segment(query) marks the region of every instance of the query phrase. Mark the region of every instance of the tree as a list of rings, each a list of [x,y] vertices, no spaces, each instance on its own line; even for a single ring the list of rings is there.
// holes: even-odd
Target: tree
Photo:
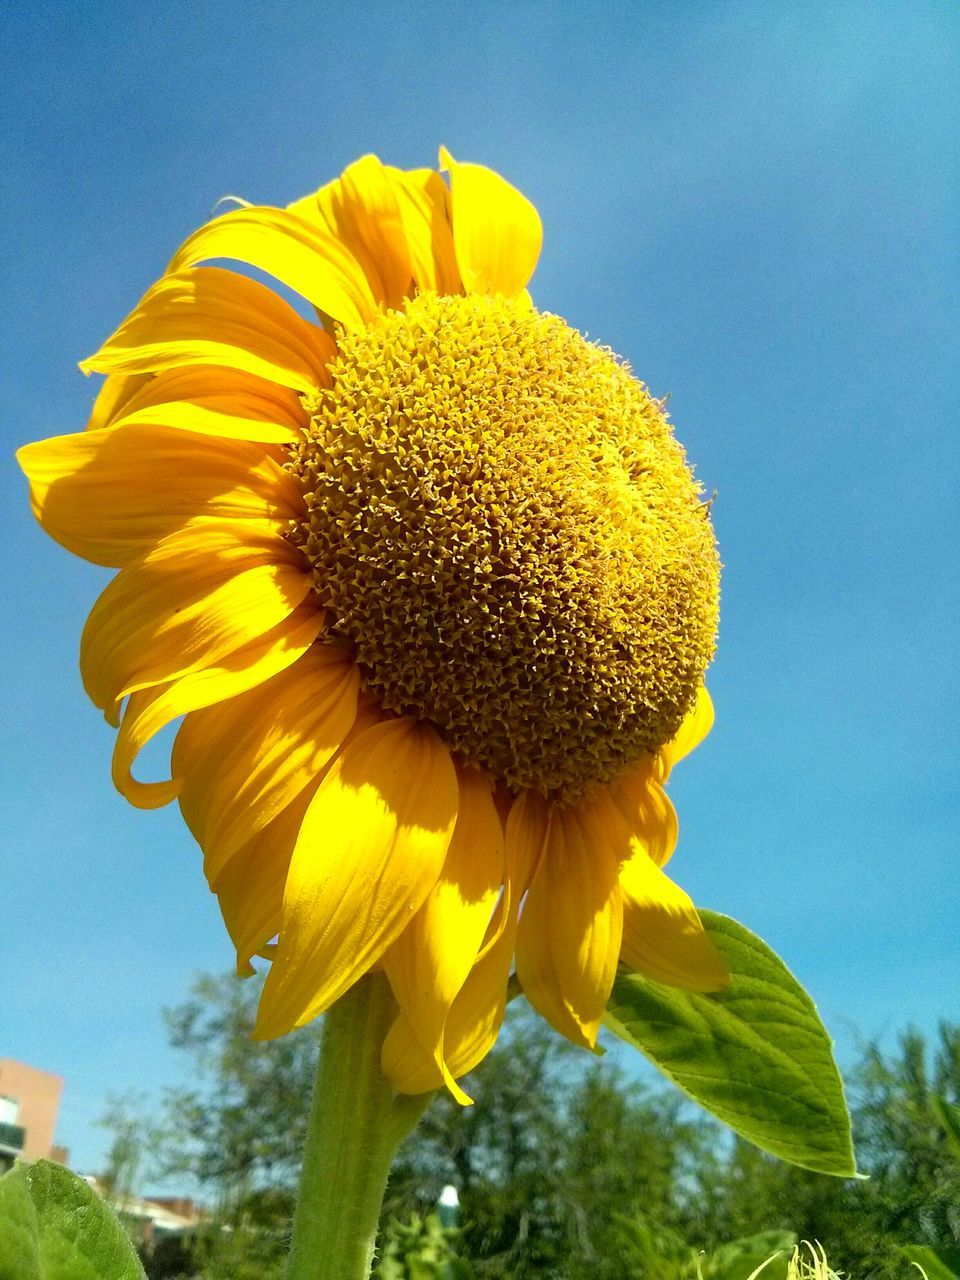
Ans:
[[[251,1040],[259,985],[227,977],[201,976],[195,984],[191,1000],[165,1013],[171,1045],[192,1058],[192,1086],[171,1092],[165,1102],[166,1130],[164,1169],[167,1174],[187,1173],[224,1198],[246,1197],[254,1189],[295,1189],[316,1065],[317,1037],[311,1029],[264,1043]]]
[[[151,1142],[151,1133],[144,1117],[146,1102],[143,1094],[130,1093],[109,1097],[106,1111],[97,1123],[112,1134],[104,1168],[98,1178],[105,1198],[116,1209],[121,1209],[125,1201],[135,1193],[140,1176],[143,1172]]]
[[[942,1104],[955,1104],[960,1097],[960,1026],[943,1023],[933,1046],[915,1029],[903,1032],[893,1053],[884,1053],[877,1044],[867,1044],[849,1082],[857,1161],[869,1180],[841,1182],[776,1162],[743,1143],[736,1143],[715,1184],[714,1229],[727,1239],[765,1228],[789,1228],[803,1238],[821,1240],[834,1266],[851,1275],[893,1280],[905,1275],[901,1247],[910,1245],[951,1246],[960,1243],[960,1161],[941,1119]]]
[[[619,1280],[617,1215],[641,1208],[685,1226],[683,1203],[693,1203],[696,1157],[710,1147],[715,1129],[708,1122],[690,1117],[677,1095],[629,1086],[614,1069],[567,1044],[518,1000],[510,1008],[507,1027],[495,1049],[466,1083],[477,1105],[463,1109],[444,1093],[438,1094],[399,1156],[384,1205],[384,1219],[427,1218],[446,1182],[457,1185],[463,1207],[463,1249],[480,1277],[564,1276]],[[282,1237],[291,1212],[316,1060],[316,1035],[310,1029],[264,1045],[250,1041],[258,984],[200,978],[190,1001],[167,1014],[172,1043],[193,1059],[192,1084],[167,1097],[163,1168],[170,1173],[189,1173],[209,1189],[221,1215],[234,1223],[258,1205],[262,1229]]]
[[[667,1088],[646,1089],[596,1058],[570,1047],[517,999],[496,1048],[464,1085],[477,1103],[465,1109],[440,1092],[398,1157],[384,1207],[391,1266],[416,1274],[411,1260],[423,1243],[425,1267],[438,1241],[427,1228],[441,1188],[452,1182],[459,1192],[463,1213],[456,1248],[478,1280],[622,1280],[648,1275],[652,1248],[666,1265],[688,1267],[691,1250],[705,1250],[715,1270],[725,1247],[769,1231],[822,1241],[834,1266],[852,1276],[891,1280],[905,1273],[900,1246],[925,1245],[942,1249],[960,1244],[960,1158],[950,1128],[960,1096],[960,1027],[943,1024],[933,1046],[915,1031],[905,1032],[892,1054],[868,1044],[849,1082],[858,1158],[870,1181],[840,1181],[782,1164],[731,1136]],[[191,1084],[167,1097],[161,1168],[200,1180],[221,1221],[231,1223],[234,1250],[246,1238],[265,1277],[280,1257],[292,1210],[317,1055],[317,1033],[311,1028],[263,1045],[250,1040],[259,984],[202,977],[188,1002],[168,1014],[172,1043],[192,1059]],[[242,1275],[239,1259],[216,1261],[217,1232],[209,1236],[205,1276]],[[118,1162],[129,1135],[119,1127]]]

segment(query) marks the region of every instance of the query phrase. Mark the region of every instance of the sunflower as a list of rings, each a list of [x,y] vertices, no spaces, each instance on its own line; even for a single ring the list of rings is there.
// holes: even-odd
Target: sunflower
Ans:
[[[659,403],[615,355],[533,305],[526,289],[541,250],[541,222],[533,205],[496,173],[440,152],[440,170],[399,171],[368,155],[289,208],[238,206],[191,234],[142,301],[82,369],[106,375],[86,431],[26,445],[18,454],[41,526],[74,554],[119,571],[93,606],[80,643],[84,688],[117,731],[112,779],[131,803],[148,809],[178,798],[245,974],[255,955],[270,960],[255,1034],[270,1039],[313,1020],[371,969],[386,971],[398,1008],[382,1050],[382,1070],[403,1094],[450,1087],[489,1052],[502,1022],[511,972],[540,1014],[576,1044],[593,1047],[618,963],[681,989],[719,990],[728,976],[688,897],[662,870],[677,841],[677,818],[663,787],[673,765],[708,733],[713,711],[702,681],[716,641],[719,565],[707,504]],[[144,783],[130,772],[145,743],[178,718],[169,778]],[[231,260],[273,278],[308,304],[299,310],[262,281],[208,261]]]

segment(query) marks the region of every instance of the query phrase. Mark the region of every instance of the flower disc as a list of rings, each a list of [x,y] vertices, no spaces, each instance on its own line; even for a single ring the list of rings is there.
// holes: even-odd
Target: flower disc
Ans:
[[[611,353],[590,343],[559,319],[501,297],[423,295],[359,333],[339,335],[332,389],[320,393],[295,466],[306,496],[308,520],[293,533],[313,563],[317,592],[334,619],[335,633],[352,644],[368,687],[386,709],[431,721],[454,749],[513,787],[572,795],[670,740],[691,705],[713,651],[718,607],[718,560],[706,506],[659,404]]]

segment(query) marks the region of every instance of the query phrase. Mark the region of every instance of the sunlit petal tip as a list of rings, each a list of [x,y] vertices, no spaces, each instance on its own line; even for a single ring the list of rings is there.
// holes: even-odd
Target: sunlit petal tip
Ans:
[[[278,1038],[296,1029],[297,1025],[296,1020],[288,1015],[284,1016],[274,1007],[264,991],[260,1001],[254,1026],[251,1033],[252,1039],[256,1041],[266,1041]]]
[[[712,699],[705,685],[701,685],[693,706],[684,719],[675,737],[662,748],[659,754],[659,772],[661,781],[666,781],[674,766],[703,742],[713,728],[715,715]]]
[[[623,932],[621,959],[629,968],[666,985],[701,992],[716,992],[728,986],[730,975],[726,963],[707,933],[689,896],[665,874],[643,850],[639,850],[620,868],[620,883],[623,900]]]
[[[307,394],[329,383],[328,363],[336,351],[330,335],[302,318],[283,298],[262,283],[219,267],[192,267],[165,275],[150,288],[132,312],[96,353],[80,364],[84,372],[96,371],[112,375],[142,375],[191,366],[218,366],[259,376]]]
[[[553,1026],[575,1043],[592,1050],[615,976],[622,936],[622,896],[618,881],[618,850],[608,837],[606,827],[572,808],[552,812],[546,847],[522,912],[517,940],[517,976],[528,999]]]
[[[112,771],[113,782],[117,790],[134,807],[146,810],[161,808],[177,798],[182,785],[182,780],[174,779],[145,783],[133,778],[128,769],[123,765],[115,764]]]
[[[464,1104],[471,1101],[458,1085],[446,1059],[445,1037],[448,1015],[480,954],[505,877],[505,850],[503,830],[487,775],[476,768],[462,767],[457,769],[458,793],[457,819],[440,874],[421,907],[383,959],[395,997],[425,1052],[434,1058],[445,1085],[457,1100]]]
[[[378,310],[363,271],[347,245],[329,230],[299,216],[296,212],[269,206],[251,206],[227,211],[190,235],[168,265],[168,274],[175,274],[210,259],[231,258],[268,273],[348,329],[361,328]]]
[[[456,260],[467,293],[497,293],[509,298],[521,296],[536,267],[542,245],[542,224],[535,206],[520,192],[494,171],[478,164],[456,162],[446,147],[439,148],[439,168],[450,173],[453,232]]]
[[[349,988],[395,943],[438,880],[455,824],[458,798],[457,775],[447,747],[433,730],[408,718],[382,721],[346,743],[310,803],[299,832],[285,885],[278,950],[264,987],[264,1008],[299,1026],[313,1019]]]

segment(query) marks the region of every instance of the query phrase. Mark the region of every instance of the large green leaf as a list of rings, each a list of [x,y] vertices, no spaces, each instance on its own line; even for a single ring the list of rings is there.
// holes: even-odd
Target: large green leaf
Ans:
[[[771,949],[746,928],[728,917],[705,911],[700,913],[705,928],[732,972],[730,987],[714,996],[681,991],[633,974],[621,974],[615,984],[604,1021],[616,1035],[639,1049],[682,1090],[750,1142],[792,1164],[837,1176],[856,1176],[848,1114],[830,1040],[810,998]]]
[[[22,1168],[18,1167],[0,1178],[0,1280],[41,1280],[38,1244],[39,1226],[36,1212]]]
[[[0,1179],[0,1280],[144,1280],[144,1271],[122,1227],[103,1200],[82,1180],[57,1164],[43,1160],[31,1165],[19,1165]]]
[[[901,1251],[907,1259],[919,1266],[928,1280],[960,1280],[960,1248],[916,1245],[901,1246]]]

